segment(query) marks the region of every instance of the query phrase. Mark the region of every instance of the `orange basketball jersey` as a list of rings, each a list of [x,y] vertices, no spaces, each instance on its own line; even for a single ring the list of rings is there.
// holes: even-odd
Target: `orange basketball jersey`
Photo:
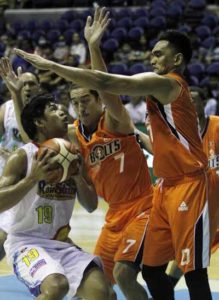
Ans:
[[[127,206],[129,201],[131,206],[136,198],[142,197],[152,192],[151,182],[146,159],[135,135],[117,135],[108,131],[104,127],[104,113],[99,122],[97,130],[92,135],[90,139],[86,137],[83,126],[79,120],[75,121],[76,133],[79,140],[89,175],[94,183],[98,195],[103,197],[108,202],[110,207],[127,204]],[[145,209],[151,208],[151,201],[145,201],[144,208]]]
[[[151,97],[147,98],[147,108],[150,125],[150,134],[154,156],[154,174],[158,177],[175,179],[194,174],[207,167],[207,158],[203,151],[202,146],[201,138],[199,134],[197,117],[194,106],[191,101],[191,98],[187,83],[185,81],[180,75],[173,73],[166,75],[167,77],[175,78],[181,87],[181,92],[177,99],[173,102],[167,105],[163,105],[155,99]]]
[[[219,167],[219,117],[217,116],[209,116],[207,120],[206,126],[202,134],[203,144],[203,148],[208,158],[210,168],[212,168]]]

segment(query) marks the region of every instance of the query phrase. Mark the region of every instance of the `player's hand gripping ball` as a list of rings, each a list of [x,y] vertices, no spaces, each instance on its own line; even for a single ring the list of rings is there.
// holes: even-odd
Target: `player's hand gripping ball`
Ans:
[[[66,140],[59,138],[54,138],[46,141],[40,145],[37,154],[40,155],[45,148],[53,151],[54,155],[50,161],[52,170],[51,175],[48,179],[48,182],[53,183],[57,183],[62,182],[68,180],[72,176],[78,173],[81,162],[81,158],[79,149],[73,144]]]

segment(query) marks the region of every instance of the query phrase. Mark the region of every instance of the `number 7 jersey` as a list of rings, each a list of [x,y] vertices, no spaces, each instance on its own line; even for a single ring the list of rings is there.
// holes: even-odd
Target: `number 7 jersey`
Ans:
[[[84,127],[80,121],[75,121],[76,133],[80,144],[83,157],[84,157],[88,172],[95,186],[98,195],[104,198],[110,207],[125,204],[128,202],[132,203],[137,198],[150,194],[152,190],[150,177],[147,164],[146,158],[140,145],[137,140],[137,136],[134,134],[129,135],[115,134],[108,131],[104,128],[104,115],[102,115],[97,129],[90,138],[85,135]],[[144,209],[147,209],[151,207],[151,201],[146,201]]]

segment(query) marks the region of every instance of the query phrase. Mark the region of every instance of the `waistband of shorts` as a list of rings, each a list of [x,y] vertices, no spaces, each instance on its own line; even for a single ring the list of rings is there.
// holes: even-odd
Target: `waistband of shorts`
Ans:
[[[210,168],[208,167],[204,169],[202,169],[192,173],[186,174],[183,176],[182,176],[175,178],[159,178],[157,182],[158,185],[167,186],[173,186],[178,184],[187,183],[185,182],[190,182],[197,179],[207,175],[210,171]]]
[[[134,204],[135,205],[142,203],[146,203],[144,204],[145,210],[146,210],[150,209],[152,205],[152,200],[151,200],[153,196],[153,187],[151,184],[151,188],[146,191],[146,192],[141,194],[137,197],[130,200],[128,200],[125,202],[119,202],[109,203],[109,210],[122,210],[131,208]],[[148,198],[148,202],[147,200]]]

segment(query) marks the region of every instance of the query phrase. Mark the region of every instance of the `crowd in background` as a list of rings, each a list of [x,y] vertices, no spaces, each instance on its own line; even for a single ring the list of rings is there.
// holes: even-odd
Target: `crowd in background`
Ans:
[[[143,1],[147,6],[132,7],[128,5],[138,5],[137,1],[109,1],[113,4],[128,6],[111,8],[111,22],[107,34],[103,37],[102,49],[104,58],[107,63],[109,72],[121,74],[133,74],[151,70],[150,63],[150,51],[156,42],[156,36],[162,29],[175,28],[187,33],[191,38],[193,46],[193,58],[186,71],[186,76],[190,85],[200,86],[205,92],[207,114],[219,114],[219,85],[218,81],[219,69],[219,28],[218,1],[208,1],[198,0],[184,1],[180,0],[172,1],[165,0]],[[42,86],[46,91],[54,93],[65,102],[68,102],[68,83],[51,72],[36,70],[31,66],[13,53],[13,48],[19,48],[29,52],[36,52],[44,57],[66,65],[90,68],[90,61],[83,35],[83,29],[88,15],[92,14],[92,7],[87,7],[79,11],[70,9],[61,14],[58,20],[34,20],[7,22],[3,17],[0,26],[0,56],[9,56],[15,70],[18,66],[22,66],[23,71],[31,71],[38,74]],[[132,113],[136,123],[143,123],[142,104],[145,99],[131,99],[125,96],[122,99]],[[34,1],[6,1],[10,7],[30,7],[34,8]],[[0,98],[1,104],[10,98],[3,81],[0,81]],[[58,1],[70,7],[73,1]],[[96,1],[99,4],[108,5],[107,1]],[[94,1],[85,1],[89,5],[94,5]],[[46,1],[42,1],[46,7]],[[36,2],[40,5],[40,1]]]

